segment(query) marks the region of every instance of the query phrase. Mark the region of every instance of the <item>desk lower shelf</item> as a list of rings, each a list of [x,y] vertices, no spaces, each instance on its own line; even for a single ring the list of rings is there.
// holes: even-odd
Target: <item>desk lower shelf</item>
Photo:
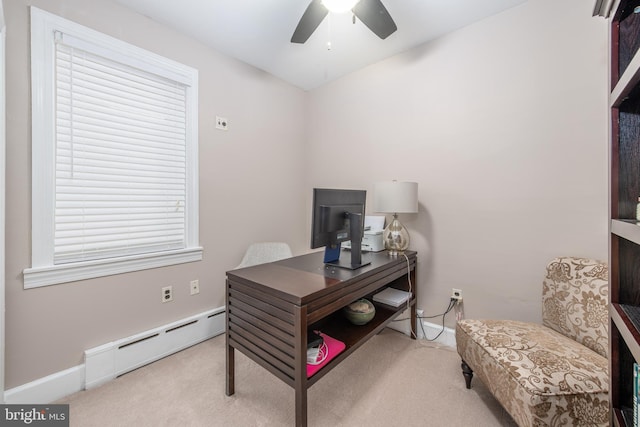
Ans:
[[[371,321],[364,325],[355,325],[349,322],[344,316],[341,311],[336,312],[320,321],[313,324],[308,328],[311,330],[318,330],[334,338],[343,342],[346,346],[345,350],[336,357],[308,380],[308,386],[312,385],[330,371],[334,367],[360,347],[372,337],[379,333],[392,321],[405,311],[415,305],[415,298],[397,307],[392,307],[384,304],[374,303],[376,310],[376,315]]]

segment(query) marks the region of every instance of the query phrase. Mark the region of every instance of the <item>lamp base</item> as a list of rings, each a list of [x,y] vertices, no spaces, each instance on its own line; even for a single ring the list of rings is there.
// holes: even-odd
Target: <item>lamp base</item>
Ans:
[[[406,251],[402,251],[388,250],[388,256],[391,257],[396,257],[404,255],[404,252]]]
[[[390,224],[385,228],[383,238],[385,247],[388,251],[389,256],[395,257],[404,254],[404,251],[408,249],[410,240],[408,231],[400,222],[397,218],[397,214],[394,214],[394,217]]]

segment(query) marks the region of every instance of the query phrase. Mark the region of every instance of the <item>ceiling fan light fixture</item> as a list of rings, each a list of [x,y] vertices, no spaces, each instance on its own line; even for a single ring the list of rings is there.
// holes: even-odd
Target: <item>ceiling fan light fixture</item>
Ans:
[[[322,0],[322,4],[331,12],[336,13],[344,13],[349,11],[361,0]]]
[[[301,44],[305,43],[330,12],[342,13],[351,11],[355,17],[381,39],[385,39],[397,30],[397,26],[382,3],[382,0],[311,0],[297,25],[291,38],[291,42]]]

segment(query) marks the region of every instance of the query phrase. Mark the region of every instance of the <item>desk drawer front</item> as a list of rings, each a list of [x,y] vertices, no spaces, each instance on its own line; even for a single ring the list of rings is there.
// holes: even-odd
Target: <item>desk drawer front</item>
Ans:
[[[334,292],[309,304],[307,321],[310,324],[315,322],[358,299],[366,296],[385,286],[390,284],[403,277],[407,277],[408,272],[406,263],[401,263],[389,269],[380,272],[367,278],[366,280],[360,280],[357,287],[349,286],[338,292]],[[410,267],[411,271],[415,271],[415,257],[410,260]],[[405,285],[400,287],[409,291],[408,280]]]

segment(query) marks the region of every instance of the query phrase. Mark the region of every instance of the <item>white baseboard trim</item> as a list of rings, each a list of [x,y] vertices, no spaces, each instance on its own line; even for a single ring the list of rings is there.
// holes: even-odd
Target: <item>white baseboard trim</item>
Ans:
[[[77,365],[77,366],[61,371],[20,386],[7,390],[4,395],[5,404],[45,404],[50,403],[83,389],[85,376],[84,370],[84,365]]]
[[[416,335],[418,339],[426,339],[430,341],[438,343],[442,345],[454,348],[456,347],[455,334],[455,329],[447,327],[443,329],[442,325],[432,323],[423,321],[423,328],[421,328],[419,323],[417,323],[417,328]],[[408,312],[406,312],[406,317],[403,313],[398,317],[407,319],[401,321],[391,322],[388,327],[410,336],[410,324],[408,318]]]
[[[103,384],[121,375],[222,333],[225,327],[224,307],[220,307],[170,324],[102,345],[98,347],[85,351],[85,388],[90,389]]]
[[[455,329],[447,327],[443,329],[442,325],[440,325],[428,322],[423,322],[424,330],[424,334],[422,330],[419,330],[418,335],[421,339],[426,339],[443,345],[449,347],[456,348]],[[423,335],[426,334],[426,337]]]
[[[9,404],[47,404],[84,389],[93,388],[132,370],[155,361],[205,340],[223,333],[225,328],[225,307],[223,306],[173,323],[122,339],[85,351],[85,363],[50,375],[6,391],[4,395],[4,403]]]

